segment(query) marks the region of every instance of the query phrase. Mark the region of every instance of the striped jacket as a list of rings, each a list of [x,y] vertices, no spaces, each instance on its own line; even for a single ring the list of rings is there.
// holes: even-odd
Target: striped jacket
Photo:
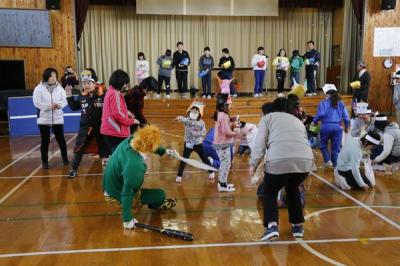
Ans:
[[[128,117],[128,112],[126,104],[124,100],[124,96],[117,90],[110,86],[106,93],[104,101],[103,108],[101,128],[101,134],[109,136],[124,138],[128,137],[130,134],[130,127],[134,122],[134,118]]]

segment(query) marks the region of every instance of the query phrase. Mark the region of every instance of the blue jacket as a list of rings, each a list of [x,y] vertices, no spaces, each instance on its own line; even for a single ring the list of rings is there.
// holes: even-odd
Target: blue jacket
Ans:
[[[330,98],[326,98],[326,99],[320,102],[318,107],[317,114],[314,116],[313,123],[317,123],[320,119],[322,123],[336,123],[340,124],[342,120],[347,128],[350,124],[350,120],[348,112],[343,101],[339,101],[337,106],[336,108],[332,108]]]

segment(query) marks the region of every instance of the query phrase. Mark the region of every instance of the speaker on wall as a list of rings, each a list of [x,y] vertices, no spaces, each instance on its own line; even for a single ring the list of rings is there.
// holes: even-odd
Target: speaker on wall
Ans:
[[[396,5],[396,0],[382,0],[381,5],[381,9],[384,10],[390,10],[395,9]]]
[[[60,1],[62,0],[46,0],[46,9],[53,10],[59,10],[61,9],[60,5]]]

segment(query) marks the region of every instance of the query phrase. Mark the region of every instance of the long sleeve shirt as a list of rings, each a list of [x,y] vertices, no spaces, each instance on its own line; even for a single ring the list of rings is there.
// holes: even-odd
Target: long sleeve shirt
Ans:
[[[320,58],[321,60],[320,54],[317,50],[313,49],[314,50],[307,51],[304,55],[304,59],[307,59],[309,63],[310,64],[306,65],[306,68],[318,68],[318,67],[320,63]]]
[[[386,127],[384,131],[381,135],[383,142],[383,151],[373,160],[378,163],[383,161],[384,160],[391,154],[395,156],[400,157],[400,131],[399,126],[395,123],[393,122]]]
[[[354,178],[357,183],[360,187],[365,187],[367,186],[363,180],[359,169],[362,158],[362,152],[360,143],[359,138],[348,137],[346,144],[347,145],[343,145],[338,157],[337,164],[337,169],[344,172],[351,171]]]
[[[339,124],[343,121],[347,128],[350,124],[350,118],[347,110],[343,101],[339,101],[336,108],[331,107],[331,101],[329,97],[320,102],[318,108],[317,113],[314,117],[313,122],[316,123],[321,120],[323,124],[324,123],[339,123]]]
[[[136,73],[135,73],[137,78],[143,79],[149,76],[149,62],[146,60],[137,60],[136,63],[136,68],[135,66]]]
[[[257,53],[252,57],[251,64],[253,68],[253,70],[266,70],[268,66],[268,59],[266,55],[261,55]]]
[[[229,72],[231,75],[235,67],[235,63],[233,57],[229,55],[228,57],[224,56],[220,58],[218,66],[221,67],[223,72]],[[228,68],[224,68],[224,66],[223,65],[228,61],[230,61],[230,66]]]
[[[144,176],[147,169],[147,166],[142,156],[129,145],[134,137],[131,136],[123,141],[114,152],[110,158],[105,169],[103,177],[103,191],[107,193],[110,197],[114,198],[120,202],[122,209],[122,216],[123,222],[128,222],[133,219],[132,208],[132,204],[135,196],[138,196],[144,180]],[[161,156],[165,154],[166,150],[164,147],[159,147],[155,153]]]
[[[206,129],[204,121],[200,119],[201,120],[194,120],[188,117],[178,116],[178,121],[184,124],[185,126],[185,142],[193,145],[197,145],[202,143],[204,139],[204,137],[206,133]]]
[[[216,123],[215,121],[214,139],[213,144],[216,145],[223,145],[227,146],[233,143],[234,142],[234,138],[238,136],[241,132],[236,132],[231,129],[231,124],[229,115],[223,112],[218,112],[218,117]]]
[[[189,64],[190,66],[190,59],[189,54],[187,51],[183,50],[181,54],[179,51],[175,51],[173,55],[173,63],[175,67],[176,71],[188,71],[188,67]],[[187,66],[182,64],[181,64],[183,60],[183,59],[187,58],[189,61]]]
[[[200,71],[202,71],[206,70],[211,71],[213,69],[214,65],[214,60],[212,56],[211,55],[207,56],[206,55],[202,55],[199,60],[199,67]]]
[[[156,63],[159,65],[159,75],[165,77],[171,77],[171,72],[174,67],[173,61],[172,57],[164,55],[158,58]]]
[[[89,95],[83,95],[81,94],[76,98],[73,96],[67,98],[68,104],[71,110],[75,111],[77,110],[81,110],[80,126],[89,126],[97,128],[95,129],[100,129],[102,113],[103,106],[104,100],[104,94],[100,96],[95,94]]]
[[[272,64],[275,68],[277,70],[282,70],[287,71],[289,69],[290,65],[289,61],[287,57],[283,57],[279,56],[275,58]]]

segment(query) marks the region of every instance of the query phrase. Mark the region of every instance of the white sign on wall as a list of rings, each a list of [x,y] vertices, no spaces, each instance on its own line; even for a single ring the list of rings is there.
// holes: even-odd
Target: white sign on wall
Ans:
[[[400,27],[382,27],[380,28],[376,27],[374,33],[374,46],[373,57],[385,57],[400,56]]]

